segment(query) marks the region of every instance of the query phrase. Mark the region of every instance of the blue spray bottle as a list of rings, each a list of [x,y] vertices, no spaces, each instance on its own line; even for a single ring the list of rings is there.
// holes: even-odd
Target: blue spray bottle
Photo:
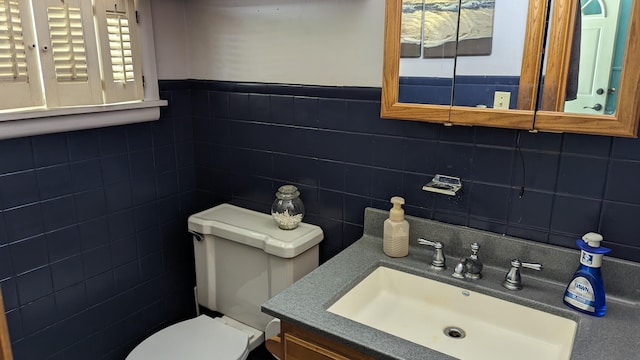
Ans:
[[[600,267],[601,267],[603,255],[612,251],[599,245],[603,238],[600,234],[591,232],[586,234],[580,239],[576,240],[576,244],[581,250],[580,264],[573,276],[565,291],[563,301],[570,307],[587,314],[600,317],[604,315],[606,311],[606,306],[604,286]]]

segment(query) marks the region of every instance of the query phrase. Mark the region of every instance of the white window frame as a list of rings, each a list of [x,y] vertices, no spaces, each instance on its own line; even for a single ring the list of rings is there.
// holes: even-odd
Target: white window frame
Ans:
[[[157,120],[160,116],[160,107],[168,105],[166,100],[160,100],[157,74],[150,0],[135,0],[139,20],[138,27],[138,32],[142,57],[142,72],[144,80],[144,101],[124,103],[52,108],[20,109],[13,111],[5,111],[0,113],[0,140],[5,139],[26,136],[111,126]]]

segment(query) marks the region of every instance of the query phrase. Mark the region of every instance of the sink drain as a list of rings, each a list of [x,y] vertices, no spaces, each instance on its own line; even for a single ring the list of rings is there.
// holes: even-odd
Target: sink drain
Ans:
[[[444,334],[449,337],[451,338],[460,339],[464,338],[466,335],[465,331],[457,327],[455,327],[451,326],[444,329]]]

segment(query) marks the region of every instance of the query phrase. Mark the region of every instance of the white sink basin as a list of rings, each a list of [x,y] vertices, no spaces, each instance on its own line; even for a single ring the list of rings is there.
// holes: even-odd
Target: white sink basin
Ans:
[[[463,359],[569,359],[572,348],[577,326],[575,321],[496,298],[411,274],[380,266],[327,309],[330,312],[446,354]]]

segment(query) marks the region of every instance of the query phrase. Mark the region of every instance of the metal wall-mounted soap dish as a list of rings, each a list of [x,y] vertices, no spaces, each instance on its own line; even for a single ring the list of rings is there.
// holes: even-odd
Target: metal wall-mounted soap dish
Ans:
[[[423,186],[422,190],[443,194],[451,196],[455,196],[462,188],[462,184],[460,178],[437,174],[429,183]]]

